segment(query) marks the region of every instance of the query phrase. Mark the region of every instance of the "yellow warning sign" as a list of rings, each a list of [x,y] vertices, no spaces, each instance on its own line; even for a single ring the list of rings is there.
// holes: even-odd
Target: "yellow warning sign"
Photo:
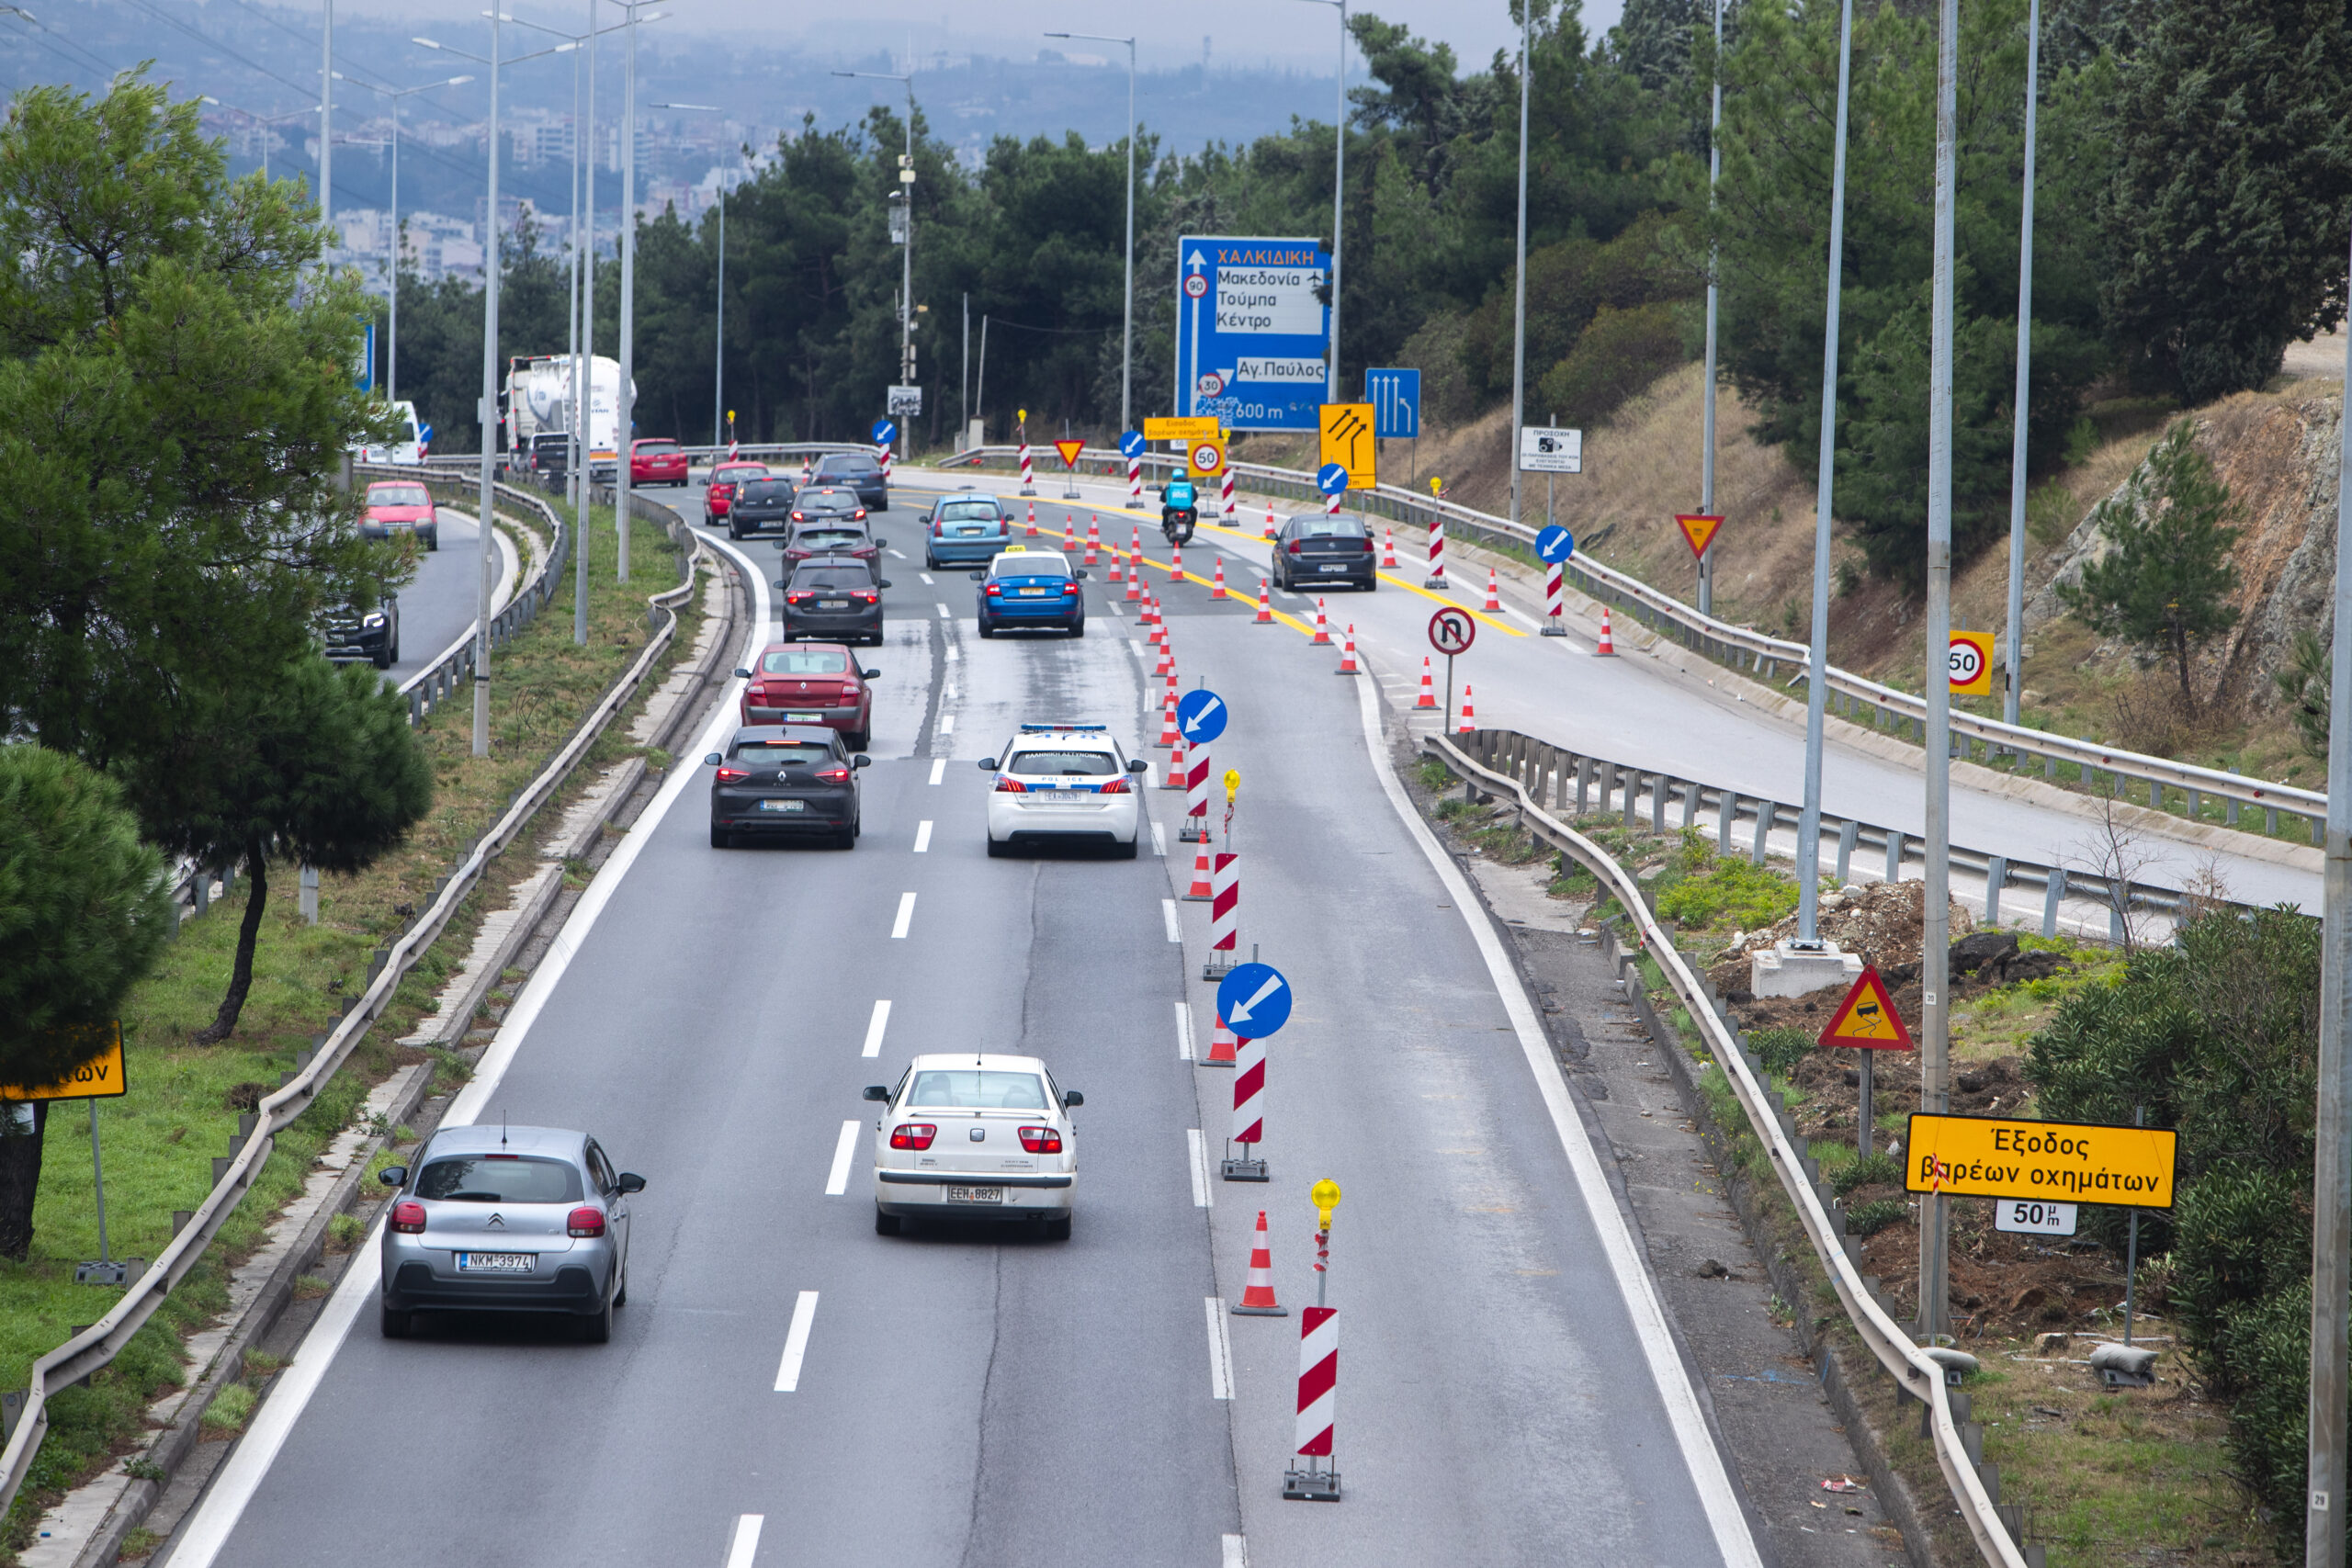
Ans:
[[[1226,448],[1220,437],[1194,437],[1188,442],[1188,471],[1195,479],[1213,479],[1223,473],[1226,464]]]
[[[0,1101],[25,1101],[112,1097],[127,1093],[127,1083],[119,1021],[86,1027],[93,1045],[100,1045],[96,1055],[54,1084],[32,1086],[0,1086]]]
[[[1721,514],[1676,514],[1676,519],[1695,558],[1702,559],[1724,520]]]
[[[1319,406],[1319,465],[1337,465],[1347,470],[1349,490],[1370,490],[1376,487],[1375,411],[1372,403],[1327,403]]]
[[[1818,1045],[1870,1049],[1913,1050],[1913,1042],[1883,983],[1874,967],[1866,966],[1817,1040]]]
[[[1910,1118],[1905,1155],[1906,1190],[1913,1192],[2111,1204],[2165,1210],[2173,1207],[2177,1135],[2158,1128],[1915,1113]]]
[[[1148,441],[1190,441],[1202,438],[1216,438],[1222,434],[1218,419],[1212,416],[1194,417],[1154,417],[1144,420],[1144,435]]]
[[[1988,695],[1992,693],[1996,639],[1992,633],[1967,631],[1951,632],[1948,668],[1951,694],[1957,695]]]

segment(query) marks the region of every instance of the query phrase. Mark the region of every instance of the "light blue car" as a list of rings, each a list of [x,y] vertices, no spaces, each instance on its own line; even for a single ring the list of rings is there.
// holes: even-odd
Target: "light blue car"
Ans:
[[[976,492],[961,492],[941,497],[925,519],[925,561],[932,570],[956,565],[985,565],[1010,545],[1013,517],[1002,501],[992,495]]]

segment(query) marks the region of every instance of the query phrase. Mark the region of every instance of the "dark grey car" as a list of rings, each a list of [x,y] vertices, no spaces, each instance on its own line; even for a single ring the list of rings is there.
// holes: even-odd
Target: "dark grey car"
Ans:
[[[877,459],[869,453],[834,453],[820,458],[813,470],[812,482],[842,485],[854,490],[865,505],[874,511],[887,510],[888,503],[888,484]]]
[[[1376,554],[1368,529],[1362,521],[1352,516],[1309,513],[1289,517],[1281,527],[1272,551],[1272,576],[1275,588],[1295,592],[1312,583],[1343,584],[1369,591],[1377,590]]]
[[[729,536],[736,539],[764,531],[789,532],[798,490],[793,480],[784,478],[753,479],[739,485],[729,503],[727,524]]]
[[[630,1196],[644,1190],[643,1178],[616,1170],[594,1138],[579,1131],[488,1124],[440,1129],[417,1151],[413,1167],[389,1166],[378,1179],[397,1189],[381,1242],[380,1324],[384,1337],[406,1337],[420,1311],[555,1312],[579,1320],[585,1338],[601,1343],[610,1338],[614,1310],[626,1303]]]
[[[888,580],[875,581],[867,562],[852,558],[819,557],[799,562],[788,579],[780,580],[782,637],[786,641],[810,637],[850,644],[884,641],[881,592],[891,586]]]

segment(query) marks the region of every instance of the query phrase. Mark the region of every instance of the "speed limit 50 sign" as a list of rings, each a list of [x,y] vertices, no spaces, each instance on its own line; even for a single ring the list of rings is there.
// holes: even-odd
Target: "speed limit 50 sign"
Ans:
[[[1951,632],[1948,660],[1949,689],[1952,695],[1986,695],[1992,693],[1995,642],[1994,634],[1970,631]]]
[[[1225,447],[1221,440],[1211,438],[1196,438],[1189,443],[1188,459],[1190,470],[1195,478],[1214,478],[1222,473],[1226,463]]]

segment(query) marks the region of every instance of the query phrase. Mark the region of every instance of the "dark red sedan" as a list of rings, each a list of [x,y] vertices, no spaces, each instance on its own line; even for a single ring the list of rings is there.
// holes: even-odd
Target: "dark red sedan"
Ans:
[[[689,463],[686,454],[676,440],[668,438],[643,438],[632,442],[630,453],[630,481],[632,485],[685,485],[689,479]]]
[[[742,725],[818,724],[841,732],[850,751],[865,751],[870,741],[873,697],[867,682],[881,677],[878,670],[860,669],[846,646],[826,643],[772,643],[763,649],[754,668],[736,670],[736,676],[748,682],[739,707]]]
[[[749,480],[772,477],[766,464],[757,462],[736,461],[720,463],[711,471],[706,493],[706,525],[716,527],[728,517],[733,498],[740,485]]]

